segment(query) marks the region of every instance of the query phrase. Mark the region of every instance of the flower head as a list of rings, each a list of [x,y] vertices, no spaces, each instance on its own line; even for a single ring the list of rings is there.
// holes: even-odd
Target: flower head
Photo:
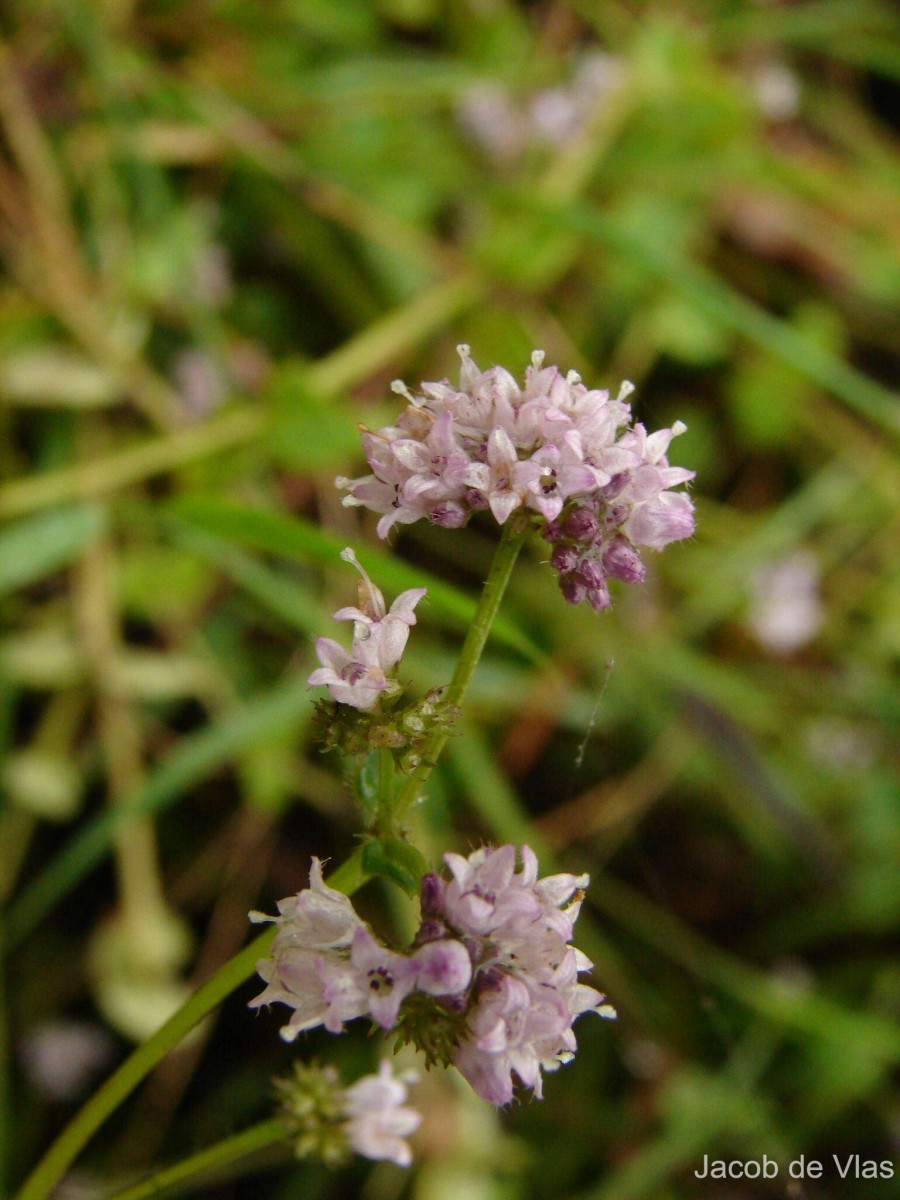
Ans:
[[[472,981],[468,992],[463,1033],[451,1055],[454,1064],[480,1096],[495,1105],[505,1105],[514,1098],[514,1075],[540,1099],[542,1095],[542,1071],[552,1071],[572,1057],[577,1046],[571,1024],[581,1013],[592,1010],[603,1016],[615,1015],[600,993],[577,980],[593,964],[570,943],[588,876],[561,874],[539,878],[536,855],[524,845],[519,856],[512,844],[496,848],[483,847],[466,857],[455,854],[444,855],[452,876],[449,882],[431,874],[423,882],[423,927],[464,944],[472,963]],[[444,942],[430,939],[423,949],[433,951]]]
[[[278,904],[278,918],[252,914],[253,920],[272,920],[279,925],[271,956],[257,965],[267,987],[250,1004],[284,1003],[294,1010],[281,1035],[289,1040],[319,1024],[337,1034],[348,1021],[367,1015],[385,1029],[397,1028],[401,1039],[418,1045],[429,1062],[453,1063],[481,1097],[498,1106],[512,1101],[517,1079],[540,1099],[543,1074],[570,1060],[577,1047],[572,1023],[584,1012],[615,1016],[599,992],[578,980],[593,964],[571,942],[588,876],[563,873],[540,878],[537,859],[530,847],[504,846],[444,856],[451,878],[428,873],[422,883],[422,922],[409,953],[398,953],[383,945],[357,916],[348,900],[323,883],[320,862],[314,859],[309,888]]]
[[[681,422],[649,435],[641,424],[630,427],[629,384],[624,384],[614,400],[607,391],[586,388],[576,371],[563,375],[556,366],[544,366],[544,352],[535,350],[522,386],[501,366],[482,372],[472,360],[467,346],[460,346],[461,365],[459,385],[423,382],[421,394],[413,394],[399,380],[393,387],[409,404],[395,425],[365,433],[364,444],[372,474],[359,479],[335,481],[348,492],[344,504],[365,506],[381,514],[377,532],[385,538],[394,526],[425,518],[451,529],[464,526],[475,511],[489,510],[502,526],[518,511],[527,513],[554,549],[554,559],[565,549],[564,566],[555,561],[564,597],[572,603],[587,601],[598,611],[609,606],[608,576],[635,583],[644,577],[639,547],[659,549],[694,532],[693,506],[687,494],[670,490],[691,479],[694,472],[669,466],[666,456],[671,440],[686,429]]]

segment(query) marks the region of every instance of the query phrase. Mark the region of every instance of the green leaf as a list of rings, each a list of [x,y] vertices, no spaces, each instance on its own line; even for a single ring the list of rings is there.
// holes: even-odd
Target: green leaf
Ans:
[[[0,595],[34,582],[68,564],[100,534],[106,523],[103,510],[85,506],[79,506],[60,510],[25,519],[8,529],[0,536]]]
[[[337,565],[347,540],[329,533],[302,518],[245,506],[218,497],[194,494],[175,499],[167,511],[179,520],[224,538],[274,554],[331,567]],[[465,628],[472,622],[476,608],[475,601],[453,586],[374,547],[367,546],[363,553],[364,564],[381,587],[391,593],[425,585],[428,589],[427,603],[435,610],[450,617]],[[544,661],[544,654],[521,629],[500,614],[495,620],[491,631],[496,640],[517,651],[536,664]]]
[[[364,843],[362,855],[362,865],[364,870],[371,875],[389,879],[411,896],[417,895],[420,889],[422,877],[430,869],[427,860],[415,847],[398,838],[384,837]]]
[[[544,209],[553,226],[573,229],[613,250],[650,278],[661,279],[674,286],[701,314],[720,327],[737,333],[791,367],[830,394],[843,401],[849,409],[900,439],[900,406],[895,393],[847,363],[841,356],[828,350],[738,292],[707,269],[690,260],[687,254],[656,239],[641,238],[624,222],[618,222],[587,206],[567,205]]]
[[[240,709],[215,724],[182,741],[136,792],[114,811],[102,813],[81,830],[21,895],[8,912],[4,950],[22,940],[109,852],[116,831],[127,821],[158,814],[172,806],[193,787],[263,739],[297,727],[311,710],[310,694],[304,679],[294,678],[246,702]]]
[[[269,438],[273,453],[280,462],[295,469],[320,472],[337,471],[359,456],[360,437],[355,416],[346,406],[335,405],[309,387],[309,367],[306,363],[289,360],[277,368],[267,385],[264,397],[273,406],[274,424]]]

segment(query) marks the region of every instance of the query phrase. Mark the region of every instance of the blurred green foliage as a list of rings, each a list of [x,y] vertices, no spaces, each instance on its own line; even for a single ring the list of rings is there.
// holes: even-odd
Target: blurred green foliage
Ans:
[[[351,541],[387,594],[427,581],[431,592],[404,663],[418,690],[445,683],[492,553],[495,531],[403,528],[390,549],[376,543],[372,519],[341,507],[332,477],[363,469],[356,424],[379,426],[395,411],[389,380],[454,377],[456,343],[520,375],[534,346],[599,386],[636,381],[636,416],[651,426],[687,421],[674,458],[697,471],[698,535],[660,555],[642,588],[621,588],[605,616],[565,607],[537,548],[522,561],[471,692],[469,713],[417,814],[416,841],[430,857],[486,839],[523,841],[592,880],[581,939],[621,1016],[615,1026],[581,1022],[579,1058],[547,1084],[547,1099],[494,1116],[450,1076],[428,1075],[418,1097],[427,1114],[412,1173],[357,1165],[339,1173],[254,1159],[207,1195],[251,1196],[578,1197],[594,1200],[787,1195],[786,1181],[697,1183],[702,1158],[821,1158],[820,1197],[895,1195],[896,1181],[841,1182],[830,1156],[897,1160],[900,971],[889,949],[900,918],[897,731],[900,583],[898,351],[900,163],[896,150],[900,25],[887,0],[617,2],[477,0],[9,0],[0,16],[0,898],[7,906],[0,1070],[0,1192],[18,1181],[68,1115],[80,1089],[64,1094],[34,1048],[71,1018],[110,1029],[106,1062],[86,1063],[82,1088],[243,944],[246,914],[303,885],[311,853],[341,861],[360,826],[340,764],[317,752],[308,676],[313,642],[353,587],[336,553]],[[92,1145],[77,1171],[87,1195],[105,1195],[151,1164],[170,1161],[265,1116],[289,1055],[270,1020],[246,1014],[246,992],[168,1062]],[[317,1035],[299,1047],[359,1073],[376,1055],[363,1035]],[[400,893],[372,888],[363,901],[401,932],[410,914]]]

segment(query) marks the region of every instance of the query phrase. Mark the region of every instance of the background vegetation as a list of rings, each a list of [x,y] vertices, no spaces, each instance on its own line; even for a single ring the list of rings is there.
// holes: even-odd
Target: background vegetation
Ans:
[[[0,588],[0,894],[7,907],[0,1105],[0,1193],[16,1184],[98,1080],[245,941],[246,915],[303,885],[312,853],[342,861],[360,827],[339,763],[317,751],[308,676],[313,644],[355,585],[336,553],[351,541],[387,595],[425,581],[433,588],[403,664],[418,689],[446,682],[497,535],[487,522],[459,532],[412,526],[382,546],[369,515],[342,508],[332,478],[363,468],[356,424],[380,425],[397,410],[388,383],[455,376],[457,342],[521,375],[533,347],[600,386],[636,382],[636,415],[650,426],[687,421],[672,458],[696,469],[697,537],[654,558],[648,583],[618,590],[611,614],[565,607],[537,545],[522,560],[471,694],[469,713],[419,811],[417,837],[433,856],[488,840],[520,840],[593,879],[580,938],[621,1017],[615,1025],[583,1019],[578,1060],[548,1082],[546,1100],[494,1115],[451,1075],[430,1074],[416,1093],[426,1115],[412,1172],[361,1163],[336,1174],[280,1156],[243,1164],[201,1193],[217,1197],[571,1197],[595,1200],[713,1196],[888,1197],[897,1181],[840,1182],[830,1155],[897,1160],[900,970],[889,949],[900,911],[897,743],[899,412],[889,388],[900,347],[900,166],[895,143],[900,49],[896,11],[878,0],[791,3],[459,0],[8,0],[0,17]],[[93,1198],[264,1117],[293,1053],[276,1038],[276,1017],[247,1013],[248,984],[103,1127],[59,1195]],[[701,1157],[763,1157],[823,1159],[821,1183],[698,1184]],[[298,1047],[360,1074],[379,1049],[363,1030],[336,1040],[319,1031]],[[361,899],[399,930],[410,917],[400,894],[373,884]]]

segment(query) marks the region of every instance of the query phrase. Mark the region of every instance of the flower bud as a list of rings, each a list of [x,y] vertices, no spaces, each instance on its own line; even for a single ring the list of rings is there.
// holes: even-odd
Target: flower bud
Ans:
[[[629,510],[627,505],[621,504],[609,506],[603,516],[603,523],[606,529],[613,530],[621,526],[627,518]]]
[[[559,581],[561,591],[566,602],[572,604],[580,604],[585,598],[587,589],[576,573],[568,573],[570,574],[561,575]]]
[[[580,563],[577,570],[577,576],[587,589],[595,589],[605,586],[606,580],[602,566],[597,559],[590,557],[585,557]]]
[[[623,471],[613,476],[607,484],[600,488],[598,493],[603,499],[608,501],[618,497],[630,481],[631,477],[631,471]]]
[[[443,900],[444,882],[436,872],[428,872],[422,877],[420,900],[422,918],[440,916],[443,910]]]
[[[579,556],[578,552],[574,546],[567,544],[562,544],[555,548],[551,557],[551,565],[558,571],[564,573],[568,573],[576,569],[579,560]]]
[[[419,969],[418,978],[418,988],[432,996],[454,996],[468,989],[472,976],[472,962],[466,949],[458,940],[446,938],[438,941],[429,942],[419,950],[413,960]]]
[[[502,970],[494,965],[479,972],[476,977],[475,989],[478,994],[495,993],[502,991],[505,976]]]
[[[590,589],[587,593],[587,599],[589,603],[594,610],[599,612],[608,609],[611,604],[611,599],[608,587],[604,579],[603,585]]]
[[[579,506],[574,509],[566,516],[563,527],[566,535],[574,541],[584,544],[591,544],[599,532],[599,525],[596,515],[589,507]]]
[[[644,580],[646,573],[646,569],[639,555],[625,538],[616,537],[603,553],[603,565],[609,575],[624,582],[631,583],[638,583]]]
[[[563,538],[563,533],[561,524],[557,517],[547,521],[543,531],[543,536],[551,545],[560,542]]]
[[[432,523],[445,528],[462,528],[466,523],[470,513],[459,503],[449,499],[433,507],[428,514]]]
[[[447,936],[447,930],[445,924],[437,918],[430,917],[423,920],[416,934],[414,941],[414,945],[424,945],[431,942],[439,940]]]

